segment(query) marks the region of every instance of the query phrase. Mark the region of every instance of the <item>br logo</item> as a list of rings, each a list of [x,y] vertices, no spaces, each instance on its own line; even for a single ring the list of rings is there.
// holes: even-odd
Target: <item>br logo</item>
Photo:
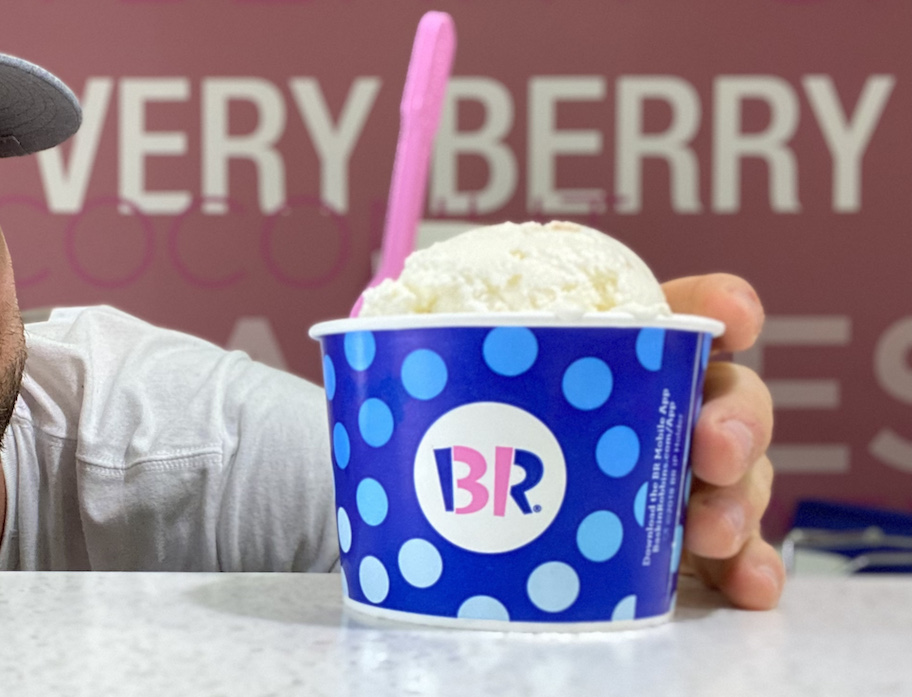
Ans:
[[[420,506],[429,523],[445,538],[459,547],[483,553],[497,553],[516,549],[532,541],[548,528],[560,509],[566,489],[566,466],[562,450],[554,435],[539,419],[516,407],[496,402],[480,402],[459,407],[443,415],[427,431],[419,444],[414,463],[415,486]]]

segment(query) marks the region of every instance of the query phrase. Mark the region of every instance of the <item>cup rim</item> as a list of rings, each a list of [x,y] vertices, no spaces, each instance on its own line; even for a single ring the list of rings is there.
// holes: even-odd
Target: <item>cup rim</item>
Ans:
[[[450,313],[397,315],[345,318],[324,321],[314,324],[309,330],[309,336],[314,339],[330,335],[361,331],[376,331],[410,329],[449,328],[465,328],[515,326],[542,328],[644,328],[649,327],[708,333],[715,337],[722,336],[726,326],[720,321],[702,316],[676,313],[669,316],[645,317],[625,312],[611,311],[583,313],[575,316],[561,316],[551,312],[493,313]]]

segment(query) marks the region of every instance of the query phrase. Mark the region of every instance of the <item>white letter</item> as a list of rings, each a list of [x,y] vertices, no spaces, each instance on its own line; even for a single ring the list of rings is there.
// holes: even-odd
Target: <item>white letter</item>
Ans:
[[[745,157],[759,157],[765,160],[769,168],[769,196],[772,209],[777,212],[800,212],[800,206],[797,199],[797,166],[793,151],[784,144],[794,135],[798,120],[798,101],[790,85],[782,79],[770,76],[756,76],[734,77],[718,77],[715,84],[713,176],[713,206],[717,213],[736,213],[740,206],[740,160]],[[741,105],[746,98],[766,101],[770,111],[770,122],[765,131],[742,133]]]
[[[876,125],[879,120],[895,82],[895,77],[891,75],[877,75],[868,77],[850,124],[842,109],[830,75],[808,75],[803,78],[804,87],[821,130],[825,138],[834,162],[832,189],[833,210],[842,213],[859,211],[861,206],[861,186],[860,163]]]
[[[512,98],[508,90],[498,81],[484,77],[470,78],[454,78],[449,82],[432,159],[430,207],[437,214],[479,214],[493,212],[507,203],[515,191],[517,179],[517,167],[514,154],[502,141],[512,128],[514,115]],[[488,181],[483,189],[461,193],[458,188],[458,157],[466,154],[475,155],[484,159],[488,168]],[[475,131],[459,131],[457,118],[459,103],[462,99],[477,101],[484,109],[483,125]]]
[[[111,78],[88,78],[84,95],[80,100],[83,113],[82,125],[72,139],[69,170],[64,166],[62,148],[51,148],[37,153],[38,164],[49,211],[53,213],[75,213],[82,209],[85,198],[85,194],[97,153],[100,139],[107,113],[113,82]]]
[[[559,190],[555,188],[556,160],[557,155],[599,155],[602,151],[602,133],[597,130],[557,130],[557,101],[597,101],[605,98],[605,79],[600,76],[588,77],[537,77],[530,79],[528,106],[528,148],[527,209],[536,212],[583,215],[604,209],[605,191],[597,188]]]
[[[338,124],[335,128],[329,111],[317,80],[313,78],[292,78],[289,85],[321,162],[321,200],[341,214],[348,212],[348,166],[352,150],[362,131],[367,116],[375,100],[381,81],[376,77],[359,77],[355,81],[339,117]]]
[[[639,213],[642,207],[642,160],[647,157],[665,158],[669,166],[672,208],[677,213],[697,213],[701,211],[699,196],[699,168],[696,156],[688,145],[695,135],[700,125],[701,111],[699,96],[691,84],[679,78],[660,76],[624,77],[619,79],[617,85],[616,163],[615,172],[617,202],[616,211],[620,213]],[[671,125],[663,132],[645,134],[644,129],[643,106],[645,99],[660,99],[667,102],[672,112]]]
[[[228,161],[233,158],[249,159],[257,167],[260,212],[270,214],[275,212],[285,204],[285,174],[283,159],[274,146],[284,131],[286,114],[281,92],[267,80],[256,78],[208,78],[203,81],[202,137],[203,143],[203,197],[226,198],[229,190]],[[231,135],[228,120],[229,103],[233,100],[244,100],[253,103],[258,113],[257,127],[251,132],[241,135]],[[229,205],[220,201],[207,201],[202,207],[205,214],[227,214]]]
[[[145,130],[146,102],[187,101],[190,91],[188,80],[184,78],[131,78],[121,80],[119,121],[120,135],[120,196],[133,203],[142,212],[152,214],[179,214],[189,206],[192,197],[189,191],[170,191],[148,192],[145,188],[145,157],[151,155],[185,155],[187,150],[187,133],[177,131],[150,133]]]
[[[874,369],[879,384],[887,393],[906,404],[912,404],[912,371],[906,358],[912,350],[912,315],[898,321],[888,328],[876,346],[874,360]],[[869,445],[869,452],[885,464],[901,471],[912,473],[912,442],[901,437],[889,428],[882,428]]]
[[[851,322],[849,316],[818,316],[772,316],[767,318],[761,335],[752,348],[737,355],[737,360],[763,376],[763,353],[765,348],[777,346],[844,346],[850,342]],[[797,472],[836,473],[848,471],[850,462],[848,445],[839,443],[773,445],[769,450],[770,457],[779,471]],[[770,390],[775,409],[836,409],[841,405],[840,386],[837,380],[766,379],[766,383]]]

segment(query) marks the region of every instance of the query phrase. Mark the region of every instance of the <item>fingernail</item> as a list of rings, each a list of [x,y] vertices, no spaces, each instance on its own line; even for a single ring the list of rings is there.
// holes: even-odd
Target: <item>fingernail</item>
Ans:
[[[743,508],[738,505],[727,504],[724,509],[724,515],[731,525],[734,538],[733,546],[735,550],[740,549],[744,537],[745,527],[745,521]]]
[[[780,591],[782,586],[782,576],[780,571],[766,564],[762,564],[757,569],[762,575],[770,579],[773,587],[778,591]]]
[[[741,460],[742,467],[747,467],[750,463],[754,442],[754,437],[752,432],[746,424],[736,419],[731,419],[723,422],[722,427],[724,430],[734,442]]]
[[[762,313],[762,304],[757,294],[751,290],[747,290],[741,287],[737,287],[736,293],[745,303],[752,310],[759,313]]]
[[[726,521],[730,529],[731,538],[726,541],[729,546],[725,551],[725,557],[732,556],[741,548],[745,535],[745,517],[743,508],[724,496],[712,496],[706,501],[707,505],[715,511],[720,523]]]
[[[749,311],[756,319],[756,324],[754,328],[755,337],[759,335],[762,329],[764,317],[764,310],[758,296],[754,293],[740,288],[737,293]]]

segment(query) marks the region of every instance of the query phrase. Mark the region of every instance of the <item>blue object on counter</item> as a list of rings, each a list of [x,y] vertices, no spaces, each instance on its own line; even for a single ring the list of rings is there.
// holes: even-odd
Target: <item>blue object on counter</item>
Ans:
[[[912,514],[872,507],[818,500],[805,500],[798,503],[792,527],[783,544],[783,557],[789,567],[798,549],[807,549],[845,556],[849,573],[912,573]]]

